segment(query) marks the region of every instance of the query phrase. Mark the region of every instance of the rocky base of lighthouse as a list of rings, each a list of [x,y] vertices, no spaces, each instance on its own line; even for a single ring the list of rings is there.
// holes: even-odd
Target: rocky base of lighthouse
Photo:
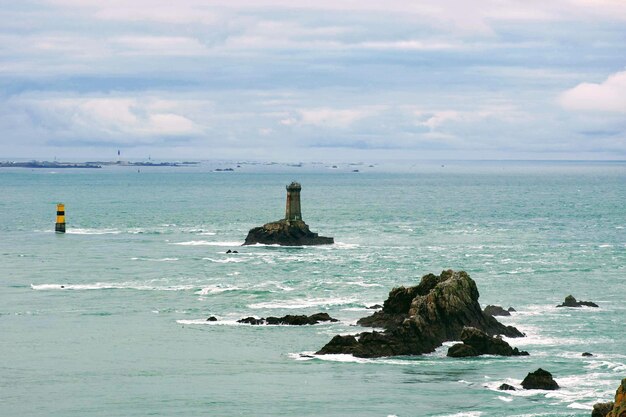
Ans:
[[[288,221],[283,219],[279,221],[268,223],[262,226],[251,229],[248,234],[243,245],[264,244],[270,245],[275,244],[283,246],[295,246],[316,245],[333,244],[335,240],[331,237],[324,237],[310,231],[308,226],[303,220],[294,220]]]

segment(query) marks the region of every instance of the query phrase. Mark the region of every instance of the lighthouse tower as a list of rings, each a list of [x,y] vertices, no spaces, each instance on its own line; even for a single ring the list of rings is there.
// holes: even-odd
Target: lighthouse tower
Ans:
[[[297,182],[293,182],[286,187],[287,192],[286,205],[286,209],[285,220],[289,222],[290,221],[302,221],[300,198],[301,185]]]

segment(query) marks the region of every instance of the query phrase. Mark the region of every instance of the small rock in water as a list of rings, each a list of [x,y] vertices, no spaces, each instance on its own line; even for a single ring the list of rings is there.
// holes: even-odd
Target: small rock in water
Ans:
[[[210,316],[206,321],[214,322],[219,320],[215,317],[215,316]]]
[[[383,306],[379,304],[375,304],[366,308],[369,309],[382,309],[383,307]]]
[[[515,391],[516,389],[516,388],[508,384],[504,383],[498,387],[498,390]]]
[[[590,301],[577,301],[576,298],[571,295],[568,295],[562,304],[555,306],[558,307],[580,307],[584,306],[593,307],[597,308],[599,306],[595,303]]]
[[[232,253],[232,249],[231,251],[230,249],[226,251],[226,254],[228,254]]]
[[[591,353],[589,352],[586,352],[582,353],[582,356],[585,357],[591,357],[595,356]]]
[[[540,368],[534,372],[529,373],[522,382],[522,387],[527,390],[532,389],[553,390],[557,390],[560,388],[556,381],[553,378],[551,373]]]
[[[512,307],[510,307],[506,310],[509,312],[516,312],[516,310]]]
[[[274,325],[310,325],[317,324],[320,322],[337,322],[338,320],[331,317],[326,313],[317,313],[309,316],[303,315],[288,315],[281,317],[271,317],[257,319],[253,317],[242,318],[236,322],[254,325],[261,325],[265,324]]]
[[[502,307],[497,305],[487,305],[483,311],[485,315],[486,314],[492,316],[511,316],[510,312],[506,310]]]

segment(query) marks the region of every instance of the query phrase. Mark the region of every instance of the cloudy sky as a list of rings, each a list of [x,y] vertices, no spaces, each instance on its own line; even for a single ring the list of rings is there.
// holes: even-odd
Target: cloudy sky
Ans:
[[[620,0],[379,0],[230,0],[226,1],[194,0],[0,0],[0,158],[114,158],[118,148],[129,158],[222,158],[287,160],[406,158],[429,159],[626,159],[626,1]]]

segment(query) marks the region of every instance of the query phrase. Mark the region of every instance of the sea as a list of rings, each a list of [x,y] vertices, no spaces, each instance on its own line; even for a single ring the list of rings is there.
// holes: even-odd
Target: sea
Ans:
[[[590,416],[593,403],[611,400],[626,370],[626,162],[424,161],[284,164],[243,161],[205,161],[195,166],[173,167],[105,166],[101,169],[0,169],[0,374],[0,416],[334,416],[385,417]],[[446,358],[449,341],[431,355],[365,359],[344,355],[317,356],[313,354],[337,334],[356,334],[364,330],[355,321],[374,312],[368,306],[382,304],[393,287],[416,285],[422,275],[449,269],[467,271],[478,285],[481,306],[493,304],[517,310],[500,321],[526,332],[526,337],[507,341],[531,354],[525,357]],[[313,247],[241,246],[249,229],[284,217],[286,187],[292,180],[302,183],[302,214],[312,231],[336,239],[333,245]],[[307,314],[327,312],[340,322],[305,326],[254,326],[236,323],[239,318]],[[561,388],[557,391],[521,390],[522,378],[539,368],[550,371]],[[568,295],[598,303],[599,308],[555,308]],[[65,203],[67,234],[54,233],[56,203]],[[503,382],[519,388],[515,391],[498,391]]]

